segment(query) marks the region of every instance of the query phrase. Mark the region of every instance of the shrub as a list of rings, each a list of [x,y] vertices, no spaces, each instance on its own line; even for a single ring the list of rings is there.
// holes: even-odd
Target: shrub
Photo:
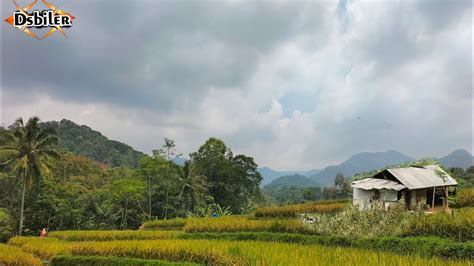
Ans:
[[[152,266],[181,265],[185,266],[188,265],[197,265],[192,263],[176,263],[159,260],[133,259],[135,258],[123,258],[99,256],[57,256],[51,261],[51,265],[56,266],[111,266],[120,265],[147,266]]]
[[[265,207],[257,209],[254,213],[254,216],[258,218],[273,218],[277,217],[288,218],[293,218],[298,217],[299,214],[314,213],[334,213],[343,210],[348,204],[348,200],[339,200],[335,201],[323,201],[307,203],[282,206]]]
[[[14,224],[10,216],[5,209],[0,208],[0,242],[7,242],[10,237],[12,236],[13,232],[13,224]]]
[[[30,266],[41,265],[41,261],[37,258],[30,254],[22,251],[20,248],[3,244],[0,244],[0,265],[11,266]]]
[[[184,227],[186,222],[186,218],[173,218],[175,219],[163,220],[156,220],[146,221],[143,226],[147,229],[179,229]]]
[[[123,231],[58,231],[49,233],[49,237],[56,238],[68,241],[99,241],[122,240],[136,240],[169,239],[174,238],[182,232],[176,231],[159,231],[155,230],[151,231],[139,231],[125,230]]]
[[[444,213],[438,213],[430,215],[421,216],[412,220],[406,232],[406,235],[415,235],[413,236],[427,235],[451,238],[458,241],[474,240],[474,208],[463,208],[465,209],[454,210],[453,215],[451,215]]]
[[[378,202],[374,202],[372,209],[360,211],[355,206],[350,206],[343,211],[332,215],[314,215],[315,222],[307,227],[315,234],[320,235],[331,235],[355,238],[359,237],[363,238],[379,236],[396,236],[402,234],[408,226],[409,222],[420,214],[417,212],[414,213],[406,212],[404,204],[392,206],[387,210]]]
[[[474,188],[463,188],[465,189],[461,189],[457,192],[456,199],[456,206],[459,207],[474,207]]]
[[[251,231],[287,232],[298,233],[304,233],[308,231],[301,221],[297,220],[254,220],[241,216],[228,216],[230,217],[212,218],[189,219],[184,229],[187,232],[228,232]]]

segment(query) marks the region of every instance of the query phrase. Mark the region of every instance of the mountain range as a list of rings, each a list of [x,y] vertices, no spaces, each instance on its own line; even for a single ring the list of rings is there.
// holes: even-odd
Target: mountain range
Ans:
[[[315,169],[304,171],[280,171],[274,170],[268,167],[261,167],[263,168],[258,168],[259,173],[262,175],[263,179],[261,185],[264,186],[270,183],[274,180],[280,177],[286,176],[297,175],[308,177],[312,176],[322,171],[319,169]]]
[[[340,173],[346,177],[350,177],[357,173],[368,172],[380,168],[388,166],[412,162],[417,160],[392,149],[385,152],[366,152],[354,154],[348,159],[337,165],[329,166],[322,170],[318,170],[316,174],[300,173],[315,183],[324,186],[333,186],[335,176]],[[301,186],[303,178],[299,177],[292,182],[287,172],[282,172],[275,171],[265,166],[260,172],[266,182],[261,184],[264,186],[273,186],[285,184],[287,186]],[[443,166],[448,168],[453,167],[459,167],[466,168],[473,165],[474,157],[464,149],[459,149],[441,158],[432,158],[439,161]],[[280,173],[282,177],[275,177]]]

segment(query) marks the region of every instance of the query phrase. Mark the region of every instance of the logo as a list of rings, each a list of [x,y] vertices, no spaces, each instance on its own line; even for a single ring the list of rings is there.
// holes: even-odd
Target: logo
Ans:
[[[40,10],[36,10],[29,12],[38,2],[38,0],[34,1],[27,6],[23,8],[18,5],[15,0],[13,2],[17,10],[9,17],[4,21],[36,39],[41,40],[49,36],[58,30],[65,38],[68,38],[63,28],[70,28],[73,24],[74,16],[58,8],[44,0],[40,1],[49,9]],[[41,29],[44,28],[49,28],[49,30],[41,37],[34,33],[35,29]]]

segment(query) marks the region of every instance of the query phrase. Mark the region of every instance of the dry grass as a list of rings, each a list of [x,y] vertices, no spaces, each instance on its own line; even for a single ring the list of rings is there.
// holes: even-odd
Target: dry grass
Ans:
[[[175,219],[163,220],[156,220],[146,221],[144,224],[145,229],[176,229],[184,227],[185,224],[187,219],[183,218],[173,218]]]
[[[459,241],[474,240],[474,208],[462,208],[464,209],[454,210],[454,215],[450,215],[442,212],[431,215],[424,216],[413,219],[406,233],[410,235],[423,236],[429,235],[443,237],[448,237]]]
[[[187,232],[241,232],[245,231],[252,232],[261,231],[276,232],[303,233],[307,232],[307,229],[300,220],[259,220],[251,219],[241,216],[228,216],[230,217],[212,218],[189,219],[184,229]]]
[[[123,240],[142,240],[165,239],[169,239],[174,238],[182,232],[178,231],[160,231],[156,230],[148,231],[142,231],[125,230],[121,231],[62,231],[52,232],[48,235],[50,237],[68,241],[100,241]]]
[[[41,261],[37,258],[30,254],[25,252],[20,248],[3,244],[0,244],[0,265],[11,266],[32,266],[41,265]]]
[[[463,188],[465,189],[461,189],[457,192],[456,199],[456,206],[461,207],[474,207],[474,188]]]
[[[260,208],[255,211],[254,216],[258,218],[275,218],[279,217],[286,218],[296,218],[299,214],[316,213],[324,214],[333,213],[343,210],[344,208],[348,206],[348,202],[346,200],[342,201],[326,201],[298,204],[282,206],[276,206]]]
[[[300,245],[280,243],[270,243],[249,241],[243,242],[212,240],[134,240],[132,241],[88,242],[77,242],[51,241],[49,242],[62,248],[55,247],[55,251],[63,250],[57,254],[64,254],[88,256],[104,256],[125,257],[147,259],[158,259],[177,262],[183,261],[200,263],[208,265],[342,265],[446,265],[470,265],[470,261],[452,261],[435,258],[423,258],[415,256],[403,256],[390,253],[348,248],[324,247],[316,245]],[[25,243],[22,248],[35,246],[38,251],[44,248],[51,248],[47,241],[34,241],[30,243]]]

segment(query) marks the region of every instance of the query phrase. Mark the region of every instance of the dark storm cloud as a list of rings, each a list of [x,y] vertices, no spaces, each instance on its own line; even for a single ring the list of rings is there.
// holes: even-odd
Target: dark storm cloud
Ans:
[[[470,1],[351,1],[296,1],[292,2],[258,1],[231,2],[220,1],[59,1],[60,6],[77,17],[73,27],[67,30],[69,41],[58,34],[39,42],[4,24],[2,39],[5,114],[9,123],[19,116],[39,115],[44,120],[68,118],[98,130],[110,138],[120,140],[146,152],[157,147],[157,141],[167,136],[175,139],[181,152],[185,154],[194,150],[210,136],[221,137],[237,153],[244,153],[254,157],[259,164],[281,169],[316,168],[339,162],[356,152],[395,149],[415,157],[442,156],[458,148],[471,149],[472,127],[472,9]],[[2,1],[4,18],[14,9],[9,1]]]
[[[317,35],[319,25],[324,24],[319,18],[318,4],[293,3],[249,2],[238,3],[218,1],[150,1],[125,2],[109,1],[73,1],[61,3],[61,7],[77,17],[73,27],[67,31],[71,39],[65,40],[57,34],[40,42],[34,40],[12,28],[7,28],[3,34],[3,58],[5,66],[3,87],[10,91],[32,91],[39,90],[61,100],[71,101],[104,102],[120,105],[162,109],[194,105],[211,88],[238,88],[243,86],[255,70],[261,57],[269,53],[282,42],[309,29]],[[7,1],[2,2],[3,16],[7,16],[14,6]],[[303,7],[309,7],[313,13],[305,19]]]

